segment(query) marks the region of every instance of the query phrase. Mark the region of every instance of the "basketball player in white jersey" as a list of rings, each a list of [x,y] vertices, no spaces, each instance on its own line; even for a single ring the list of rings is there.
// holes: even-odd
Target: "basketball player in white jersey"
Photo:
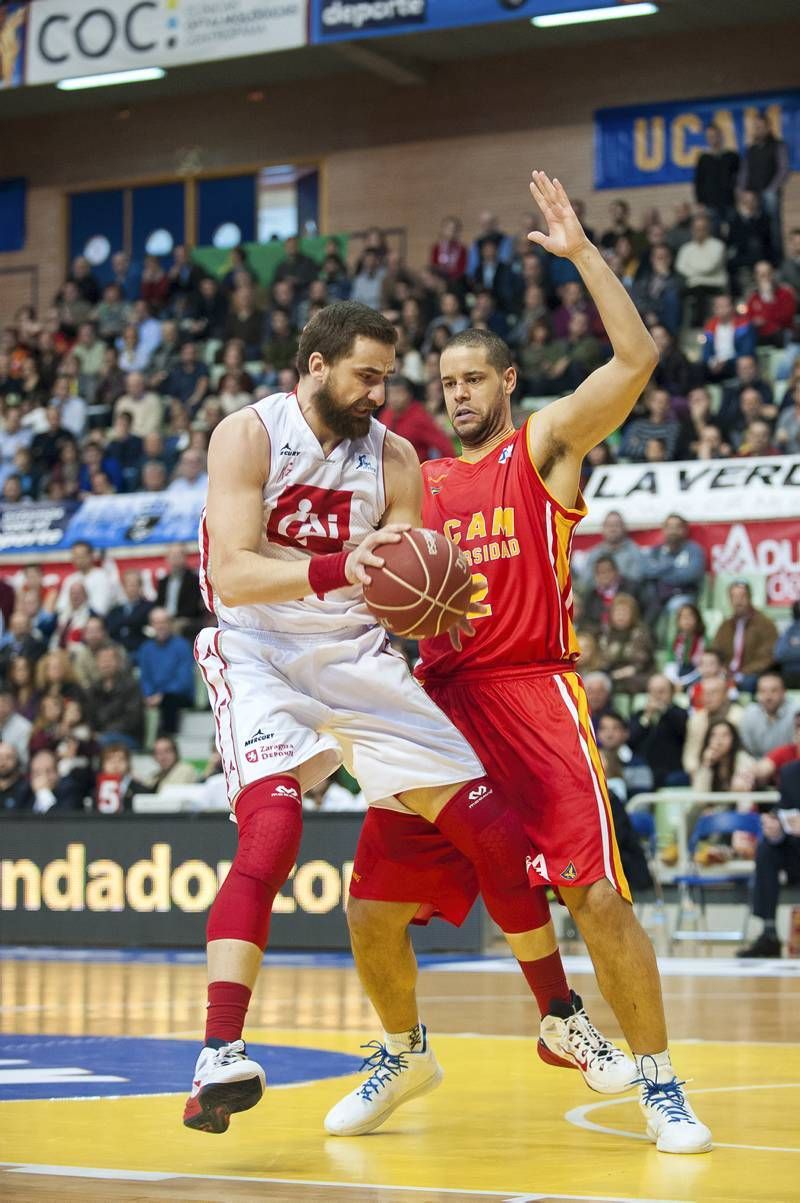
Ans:
[[[344,763],[359,781],[368,804],[421,815],[473,865],[487,908],[505,933],[530,933],[550,921],[542,890],[530,889],[526,868],[527,840],[518,817],[493,790],[469,745],[413,678],[362,601],[370,568],[381,566],[380,545],[400,539],[399,530],[419,523],[422,483],[415,451],[371,417],[384,400],[384,382],[394,369],[395,330],[383,317],[362,305],[344,301],[315,314],[302,334],[298,357],[300,379],[296,393],[273,395],[228,417],[214,432],[209,451],[209,494],[201,531],[201,581],[206,601],[220,625],[200,632],[194,650],[212,700],[219,751],[238,828],[238,851],[208,916],[208,999],[206,1036],[183,1117],[187,1126],[212,1133],[227,1130],[230,1114],[256,1105],[266,1084],[262,1068],[249,1058],[240,1035],[267,939],[272,903],[295,863],[301,838],[301,795]],[[435,1088],[442,1074],[419,1023],[407,1033],[386,1033],[389,1050],[382,1116],[403,1100]],[[397,1076],[397,1048],[408,1053]]]

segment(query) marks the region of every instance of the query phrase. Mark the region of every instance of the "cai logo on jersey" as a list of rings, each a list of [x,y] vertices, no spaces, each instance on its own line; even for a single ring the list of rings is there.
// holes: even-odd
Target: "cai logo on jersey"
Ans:
[[[352,494],[344,491],[324,489],[307,485],[295,485],[287,488],[278,498],[268,520],[267,533],[269,541],[290,546],[298,546],[315,554],[341,551],[350,536],[350,518]]]

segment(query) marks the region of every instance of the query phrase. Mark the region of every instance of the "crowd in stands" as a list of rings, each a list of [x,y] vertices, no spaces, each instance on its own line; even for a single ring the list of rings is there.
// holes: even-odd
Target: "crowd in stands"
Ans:
[[[487,211],[470,239],[463,239],[460,219],[445,218],[425,264],[410,265],[378,228],[354,245],[347,263],[338,239],[330,239],[320,263],[303,252],[296,237],[286,240],[283,258],[268,285],[259,280],[239,247],[219,278],[203,272],[183,245],[164,260],[148,254],[138,266],[117,250],[102,284],[84,257],[76,258],[51,306],[39,315],[25,305],[3,331],[0,346],[0,487],[5,501],[69,498],[139,490],[204,491],[208,437],[224,416],[260,396],[295,387],[298,332],[320,306],[349,297],[384,311],[398,329],[397,374],[382,417],[394,429],[409,436],[423,458],[447,454],[453,446],[438,373],[439,352],[449,337],[470,325],[491,328],[513,346],[520,376],[515,400],[537,404],[575,387],[611,353],[605,331],[572,263],[552,257],[526,238],[539,219],[531,213],[520,230],[508,232]],[[652,381],[624,428],[587,458],[587,474],[596,463],[761,454],[800,450],[800,340],[797,311],[800,282],[800,228],[783,235],[778,202],[783,180],[783,144],[769,137],[765,164],[750,155],[734,163],[713,125],[697,169],[696,204],[680,203],[670,223],[652,208],[635,220],[626,201],[613,200],[605,228],[587,229],[634,300],[659,347],[660,359]]]
[[[156,585],[148,575],[149,595],[145,594],[145,575],[133,566],[119,572],[113,560],[98,561],[91,546],[80,541],[71,549],[72,569],[56,587],[50,584],[39,566],[28,566],[2,581],[0,592],[0,814],[28,809],[38,814],[68,810],[83,811],[87,805],[103,814],[130,808],[133,794],[195,779],[195,768],[180,761],[176,738],[181,712],[195,704],[195,670],[191,642],[198,629],[212,621],[202,602],[197,575],[189,566],[182,546],[171,547]],[[131,776],[131,755],[143,748],[149,728],[154,760],[151,781],[139,782]]]
[[[781,955],[774,922],[780,871],[800,884],[800,695],[794,692],[800,683],[800,602],[794,603],[790,621],[781,633],[770,616],[754,604],[750,581],[733,581],[727,589],[727,607],[711,629],[700,605],[707,582],[703,553],[678,514],[666,518],[662,541],[646,549],[632,541],[620,513],[610,512],[603,523],[603,538],[575,567],[577,632],[581,648],[579,667],[583,673],[597,738],[613,798],[624,805],[637,795],[666,787],[689,787],[699,795],[748,794],[777,789],[780,807],[760,803],[763,840],[734,834],[701,851],[714,862],[735,858],[756,860],[755,913],[764,920],[765,930],[745,953],[756,956]],[[688,826],[715,809],[705,801],[689,814]],[[753,799],[744,796],[735,806],[746,812],[753,808]]]
[[[398,329],[397,373],[389,382],[381,421],[411,441],[422,461],[454,452],[439,375],[439,355],[448,338],[470,326],[492,329],[510,343],[520,378],[514,401],[522,414],[575,387],[611,354],[606,331],[571,262],[553,258],[526,238],[540,219],[533,213],[511,232],[487,211],[467,238],[458,217],[445,217],[425,263],[411,265],[377,227],[351,246],[348,260],[333,237],[317,262],[291,237],[271,282],[259,281],[243,248],[235,249],[219,278],[202,271],[186,246],[135,265],[122,250],[112,255],[110,278],[101,283],[84,257],[75,259],[51,305],[41,315],[23,306],[0,340],[0,491],[6,504],[141,491],[204,495],[209,435],[225,416],[260,397],[295,388],[298,335],[312,314],[333,301],[352,298],[386,313]],[[781,194],[788,168],[784,145],[758,120],[755,139],[740,162],[712,124],[695,176],[694,201],[680,202],[670,222],[654,209],[634,216],[626,200],[613,200],[606,222],[593,229],[580,200],[575,208],[651,331],[660,353],[654,376],[624,427],[586,456],[585,478],[600,464],[800,453],[800,229],[782,229]],[[727,611],[710,631],[703,616],[706,558],[678,514],[667,518],[660,543],[646,550],[628,536],[622,516],[610,514],[601,541],[579,567],[576,620],[597,735],[618,797],[677,782],[710,792],[778,786],[798,765],[800,742],[790,690],[800,688],[800,613],[782,633],[754,604],[747,582],[731,588]],[[0,809],[70,807],[89,797],[100,811],[126,806],[139,785],[130,775],[130,752],[142,746],[148,710],[157,713],[159,782],[182,770],[173,741],[181,711],[194,701],[191,635],[208,620],[183,549],[174,549],[153,597],[137,571],[115,572],[77,544],[71,573],[55,593],[46,591],[36,568],[0,585]]]

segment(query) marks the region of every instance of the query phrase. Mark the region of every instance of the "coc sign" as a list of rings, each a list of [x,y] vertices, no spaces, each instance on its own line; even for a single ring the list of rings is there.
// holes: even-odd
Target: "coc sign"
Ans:
[[[27,46],[27,84],[52,83],[64,78],[125,70],[138,67],[167,66],[287,49],[305,44],[307,0],[227,0],[221,4],[205,0],[38,0],[30,6]]]

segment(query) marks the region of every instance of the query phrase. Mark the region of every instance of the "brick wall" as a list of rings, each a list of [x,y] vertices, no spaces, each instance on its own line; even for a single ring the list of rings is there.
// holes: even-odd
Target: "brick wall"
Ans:
[[[695,34],[663,39],[656,50],[646,42],[626,40],[548,53],[538,51],[502,60],[469,60],[432,69],[428,83],[418,88],[396,88],[363,73],[334,76],[271,90],[265,57],[264,103],[251,105],[243,92],[232,91],[201,97],[178,97],[134,107],[123,121],[112,107],[7,123],[3,149],[3,176],[25,175],[30,183],[28,247],[22,253],[0,256],[0,268],[25,264],[38,269],[41,303],[50,297],[61,274],[63,254],[62,196],[65,190],[102,182],[122,182],[176,176],[189,151],[206,172],[309,158],[325,162],[328,229],[350,231],[374,223],[408,228],[410,261],[420,263],[445,211],[462,215],[469,234],[481,209],[492,208],[511,231],[522,229],[528,212],[527,176],[534,165],[556,173],[587,203],[590,221],[603,225],[610,195],[592,192],[592,113],[595,108],[632,102],[787,88],[796,82],[796,47],[800,42],[800,25],[729,30],[714,42]],[[688,194],[683,185],[628,190],[635,214],[654,204],[668,217],[675,202]],[[7,317],[20,295],[20,287],[0,275],[0,317]],[[793,177],[787,191],[787,217],[800,224],[800,175]]]

